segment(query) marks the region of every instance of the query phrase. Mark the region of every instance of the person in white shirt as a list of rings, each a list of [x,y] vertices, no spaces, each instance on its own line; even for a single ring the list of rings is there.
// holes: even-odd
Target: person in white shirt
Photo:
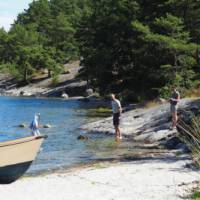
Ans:
[[[111,102],[113,114],[113,123],[115,130],[115,135],[117,140],[120,139],[122,139],[121,132],[119,127],[120,123],[120,118],[122,111],[122,109],[120,101],[117,98],[116,100],[115,94],[111,94],[111,96],[112,102]]]

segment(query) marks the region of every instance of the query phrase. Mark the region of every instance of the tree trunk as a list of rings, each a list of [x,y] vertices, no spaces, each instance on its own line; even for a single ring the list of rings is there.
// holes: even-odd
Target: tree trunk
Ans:
[[[51,78],[51,70],[48,70],[48,78]]]
[[[175,51],[173,55],[174,57],[174,72],[176,76],[177,73],[177,63],[178,61],[176,52]]]
[[[199,66],[200,64],[200,60],[199,49],[197,47],[196,52],[196,61]]]
[[[183,18],[185,23],[187,24],[187,14],[189,3],[188,1],[184,3],[186,4],[183,6]]]
[[[23,78],[25,83],[27,83],[28,73],[27,67],[26,69],[25,67],[24,74],[24,78]]]

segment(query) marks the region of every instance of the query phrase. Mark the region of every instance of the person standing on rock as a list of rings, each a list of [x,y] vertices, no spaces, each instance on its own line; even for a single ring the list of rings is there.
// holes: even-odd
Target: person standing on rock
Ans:
[[[120,118],[122,111],[122,109],[120,101],[117,99],[116,98],[115,94],[111,94],[111,96],[112,102],[111,102],[113,114],[113,123],[115,130],[115,135],[117,140],[120,139],[122,139],[121,132],[119,127],[120,123]]]
[[[178,107],[178,104],[180,100],[180,94],[177,90],[176,86],[174,86],[173,85],[172,90],[170,101],[170,108],[172,115],[172,126],[171,128],[172,130],[176,128],[177,123],[178,119],[177,111]]]

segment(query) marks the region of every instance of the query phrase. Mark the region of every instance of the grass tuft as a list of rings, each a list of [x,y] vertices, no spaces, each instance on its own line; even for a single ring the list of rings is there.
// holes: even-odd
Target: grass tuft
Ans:
[[[144,107],[147,108],[152,108],[158,106],[159,104],[157,101],[153,100],[154,101],[149,101],[145,103]]]
[[[200,200],[200,191],[194,190],[191,196],[191,200]]]
[[[177,127],[178,127],[179,133],[180,133],[179,138],[185,142],[189,148],[190,148],[193,159],[194,160],[197,167],[200,168],[200,117],[196,116],[192,118],[192,119],[190,122],[186,123],[182,120],[180,120]],[[193,190],[191,195],[190,198],[192,200],[200,200],[200,188],[198,187]]]
[[[184,121],[180,120],[178,126],[180,134],[180,138],[185,142],[190,149],[192,153],[192,156],[194,160],[198,165],[199,168],[200,166],[200,117],[193,117],[190,123],[190,124],[185,123]]]

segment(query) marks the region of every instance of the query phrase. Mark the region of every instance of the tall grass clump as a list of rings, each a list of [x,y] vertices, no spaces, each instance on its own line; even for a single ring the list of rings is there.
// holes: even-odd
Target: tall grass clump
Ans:
[[[178,128],[180,135],[181,140],[183,140],[187,145],[190,150],[191,150],[192,156],[195,162],[197,163],[198,167],[200,167],[200,117],[195,116],[191,119],[190,123],[187,123],[182,120],[179,120],[178,127]]]

